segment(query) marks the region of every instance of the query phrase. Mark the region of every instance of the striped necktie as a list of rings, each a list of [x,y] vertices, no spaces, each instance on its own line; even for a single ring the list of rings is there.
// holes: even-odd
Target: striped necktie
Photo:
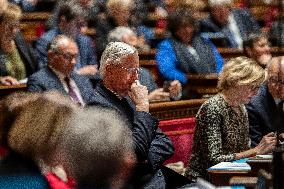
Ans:
[[[81,105],[82,105],[77,94],[76,93],[72,85],[71,86],[71,81],[69,77],[65,77],[65,79],[64,79],[67,85],[68,89],[68,94],[73,101]]]

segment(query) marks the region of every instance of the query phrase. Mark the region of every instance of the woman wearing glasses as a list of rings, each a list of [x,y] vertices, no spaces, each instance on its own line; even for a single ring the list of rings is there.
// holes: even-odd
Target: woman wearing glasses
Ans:
[[[25,79],[25,78],[33,73],[37,68],[35,59],[32,51],[30,47],[24,40],[21,34],[18,30],[19,30],[19,23],[22,14],[20,8],[17,6],[9,3],[6,10],[5,9],[0,17],[0,34],[1,32],[0,39],[0,85],[14,85],[19,83],[19,80]]]
[[[212,166],[221,162],[230,161],[253,156],[260,154],[265,154],[270,152],[274,149],[276,142],[276,138],[270,134],[264,136],[260,143],[254,148],[250,149],[249,124],[247,112],[244,105],[248,103],[252,97],[256,94],[260,85],[265,81],[266,77],[265,71],[253,60],[245,57],[236,57],[225,64],[219,78],[218,85],[220,92],[216,95],[205,102],[201,107],[196,116],[197,123],[194,135],[194,142],[192,150],[192,154],[189,161],[189,166],[186,171],[186,175],[192,179],[199,177],[207,178],[207,169]]]

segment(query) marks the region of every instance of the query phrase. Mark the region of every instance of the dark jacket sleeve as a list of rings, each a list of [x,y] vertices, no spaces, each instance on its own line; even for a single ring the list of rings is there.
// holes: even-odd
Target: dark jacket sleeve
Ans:
[[[156,135],[156,131],[158,124],[158,120],[150,115],[149,113],[145,112],[135,112],[134,119],[134,121],[132,125],[132,133],[134,142],[135,152],[136,153],[138,162],[147,160],[148,158],[149,149],[150,149],[152,141],[155,139]]]
[[[46,90],[40,85],[40,82],[39,84],[38,79],[32,75],[32,77],[31,75],[28,79],[27,86],[27,90],[30,92],[42,92]]]
[[[249,124],[249,132],[251,140],[251,147],[254,147],[258,145],[262,138],[263,134],[261,131],[261,120],[259,115],[255,108],[252,104],[248,104],[247,106],[246,104],[246,108],[248,112]]]
[[[153,169],[155,170],[159,168],[164,162],[166,160],[172,156],[174,152],[174,148],[172,143],[170,139],[158,128],[156,131],[156,136],[154,140],[152,141],[151,146],[149,150],[148,156],[148,160],[152,166]]]
[[[158,128],[158,120],[152,116],[148,113],[144,112],[136,112],[135,115],[133,128],[132,132],[133,132],[134,143],[138,161],[148,160],[154,170],[159,168],[164,162],[166,160],[173,154],[174,150],[172,143],[168,137]]]

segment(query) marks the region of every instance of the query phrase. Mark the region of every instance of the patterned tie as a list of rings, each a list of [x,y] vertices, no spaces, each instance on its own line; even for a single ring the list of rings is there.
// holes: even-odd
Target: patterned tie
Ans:
[[[71,84],[71,81],[69,77],[67,77],[64,79],[67,85],[68,89],[68,94],[73,101],[81,105],[82,105],[77,94],[76,94],[74,89]]]

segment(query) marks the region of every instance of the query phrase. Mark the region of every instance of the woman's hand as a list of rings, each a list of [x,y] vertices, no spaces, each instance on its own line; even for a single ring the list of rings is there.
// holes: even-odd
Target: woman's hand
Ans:
[[[170,94],[169,92],[164,92],[163,88],[160,88],[156,89],[153,91],[149,93],[149,99],[150,101],[159,100],[169,100]]]
[[[179,100],[181,97],[182,90],[182,86],[180,82],[177,80],[175,80],[171,82],[170,85],[169,89],[170,95],[171,98],[175,100]]]
[[[95,75],[98,71],[97,65],[87,65],[83,67],[78,70],[77,69],[77,74],[82,75]]]
[[[14,85],[18,85],[19,84],[18,80],[13,77],[9,76],[3,76],[5,77],[0,77],[0,84],[3,85],[7,86]]]
[[[272,132],[264,136],[258,145],[258,146],[255,147],[256,153],[256,155],[262,154],[266,154],[272,152],[272,151],[275,147],[277,142],[277,139],[274,133]]]

